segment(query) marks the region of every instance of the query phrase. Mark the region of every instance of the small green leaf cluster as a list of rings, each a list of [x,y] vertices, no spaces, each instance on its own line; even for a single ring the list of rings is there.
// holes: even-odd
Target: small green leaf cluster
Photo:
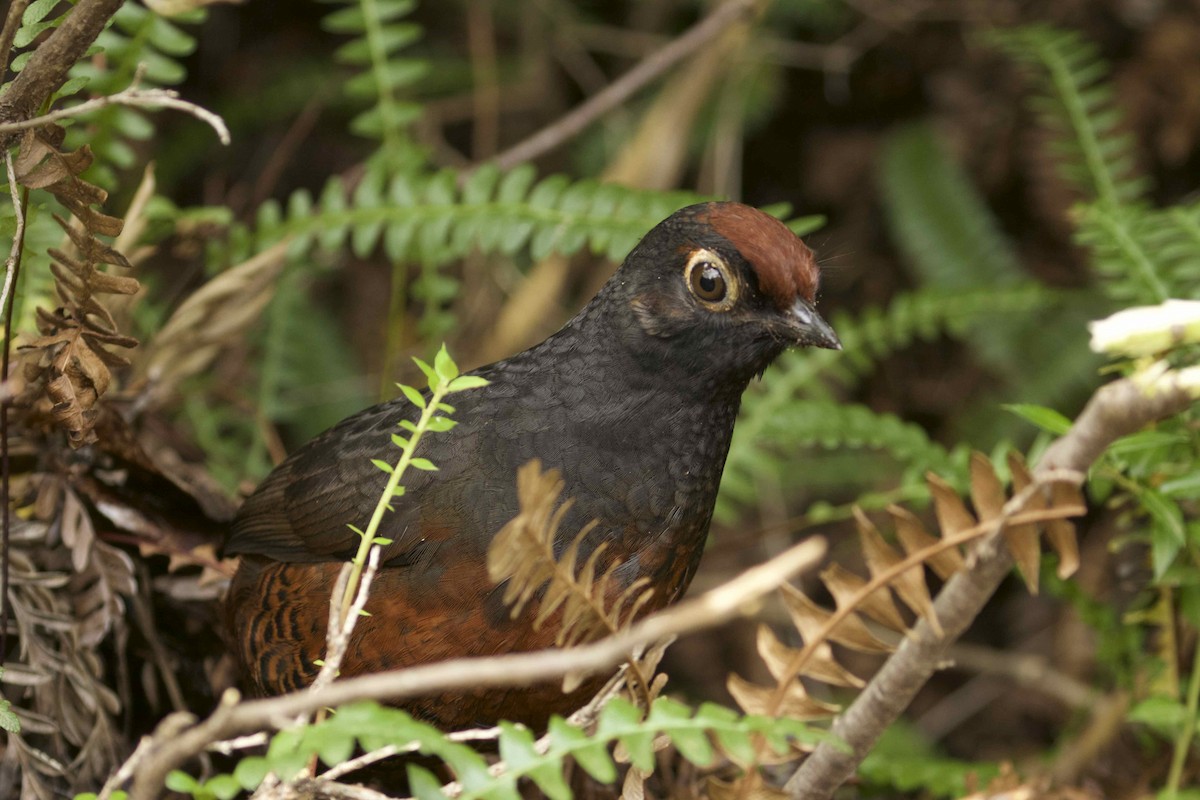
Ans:
[[[552,800],[566,800],[572,796],[563,772],[569,758],[597,781],[610,784],[617,779],[617,765],[608,748],[620,742],[633,765],[651,773],[655,765],[655,739],[666,735],[686,760],[701,767],[712,766],[719,755],[747,768],[756,763],[756,741],[761,739],[774,754],[788,754],[796,744],[810,744],[828,737],[798,721],[741,714],[708,702],[695,709],[661,696],[644,718],[636,706],[622,699],[614,699],[601,711],[594,733],[589,733],[556,716],[551,720],[545,746],[539,746],[530,730],[521,725],[501,722],[498,746],[505,768],[494,775],[481,755],[466,745],[451,740],[433,726],[413,719],[407,712],[368,701],[344,706],[321,723],[280,731],[272,739],[265,755],[243,758],[231,775],[222,775],[201,784],[177,771],[169,787],[196,797],[227,799],[239,789],[254,790],[270,772],[287,781],[306,767],[314,756],[329,766],[349,760],[357,746],[368,752],[389,746],[439,759],[452,770],[461,787],[460,798],[519,798],[518,782],[526,777]],[[411,763],[407,767],[411,790],[417,798],[442,799],[441,782],[426,768]]]
[[[428,401],[421,392],[410,386],[398,384],[403,393],[421,412],[417,422],[402,420],[397,424],[409,433],[408,437],[392,434],[392,442],[401,449],[401,455],[395,465],[379,459],[372,459],[372,463],[387,475],[387,481],[365,531],[350,523],[348,528],[360,537],[360,543],[352,562],[353,566],[342,601],[343,614],[347,612],[358,589],[359,581],[371,548],[391,544],[392,540],[377,535],[386,512],[392,510],[391,501],[395,498],[402,497],[405,491],[400,482],[408,467],[433,472],[438,468],[428,459],[414,456],[419,440],[428,432],[449,431],[457,424],[448,416],[454,413],[454,408],[442,400],[446,395],[487,386],[489,381],[479,376],[460,374],[458,367],[443,344],[437,353],[432,366],[417,357],[413,359],[428,380],[430,394]]]

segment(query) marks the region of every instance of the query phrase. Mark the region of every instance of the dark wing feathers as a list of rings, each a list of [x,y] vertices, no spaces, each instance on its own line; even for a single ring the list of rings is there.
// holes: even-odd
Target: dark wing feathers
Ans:
[[[256,554],[287,562],[316,562],[346,559],[355,552],[359,540],[348,524],[365,530],[388,476],[371,462],[375,458],[394,464],[401,452],[389,439],[401,419],[416,419],[416,409],[404,399],[377,405],[337,425],[296,451],[267,477],[239,511],[225,551],[230,554]],[[429,490],[437,474],[439,485],[472,459],[463,450],[470,449],[471,437],[462,437],[457,428],[452,435],[427,435],[419,446],[419,453],[443,468],[438,474],[410,468],[403,477],[406,495],[393,501],[393,511],[386,514],[379,534],[395,541],[385,552],[385,560],[397,557],[421,537],[421,504],[438,503]]]

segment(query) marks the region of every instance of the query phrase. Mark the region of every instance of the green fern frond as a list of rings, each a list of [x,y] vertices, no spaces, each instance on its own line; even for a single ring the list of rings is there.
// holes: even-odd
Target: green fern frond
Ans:
[[[345,706],[323,722],[278,732],[273,738],[265,756],[244,757],[230,776],[218,776],[210,780],[254,790],[270,771],[285,780],[297,774],[315,756],[328,765],[340,764],[349,758],[357,745],[370,752],[389,745],[434,757],[445,763],[458,779],[460,800],[479,798],[519,798],[518,781],[528,778],[552,800],[565,800],[572,796],[563,772],[569,758],[596,780],[610,785],[619,774],[608,748],[619,741],[624,747],[632,764],[648,773],[655,768],[655,739],[667,736],[685,759],[700,766],[710,766],[719,754],[742,766],[753,767],[757,740],[776,754],[787,754],[798,744],[811,744],[829,737],[794,720],[744,715],[707,702],[695,710],[668,698],[658,698],[644,720],[636,707],[621,699],[612,700],[600,713],[595,732],[591,735],[555,716],[550,723],[546,750],[536,748],[533,734],[523,726],[501,722],[498,746],[505,768],[491,771],[481,755],[468,746],[450,740],[433,726],[414,720],[407,712],[366,701]],[[425,768],[409,764],[410,789],[416,798],[444,798],[441,781]]]
[[[111,23],[97,38],[94,50],[104,54],[104,60],[87,58],[78,62],[71,68],[68,81],[55,97],[65,97],[86,88],[90,94],[97,96],[114,94],[129,87],[139,69],[143,70],[141,86],[145,88],[178,85],[187,75],[181,59],[191,54],[197,46],[197,38],[178,24],[198,24],[204,20],[206,12],[200,9],[167,19],[137,3],[124,3],[114,16]],[[154,126],[143,109],[113,104],[100,110],[68,129],[67,146],[72,149],[87,143],[98,157],[88,178],[103,186],[111,188],[115,185],[114,169],[125,169],[135,165],[136,153],[128,141],[146,141],[154,134]]]
[[[927,438],[923,431],[886,414],[872,423],[868,409],[838,404],[828,390],[830,380],[849,390],[880,361],[915,342],[943,335],[960,338],[981,327],[981,321],[1000,317],[1035,316],[1059,300],[1059,294],[1031,282],[1023,282],[1004,287],[955,292],[927,290],[897,296],[886,309],[869,308],[856,317],[836,315],[832,323],[843,343],[843,351],[793,351],[782,355],[762,383],[744,396],[741,413],[727,457],[717,509],[718,519],[731,520],[738,505],[752,501],[763,475],[780,475],[789,470],[790,456],[779,451],[785,448],[852,446],[884,450],[900,461],[918,488],[925,469],[934,469],[947,475],[966,474],[959,468],[966,463],[958,452],[951,453]]]
[[[30,193],[31,201],[26,210],[24,247],[18,284],[13,295],[14,307],[12,329],[15,337],[22,334],[37,336],[36,309],[40,307],[50,309],[60,304],[55,288],[55,278],[50,268],[51,262],[48,249],[62,246],[63,232],[52,216],[51,198],[41,191]],[[0,203],[0,237],[10,242],[15,234],[14,207],[9,203]]]
[[[585,247],[619,262],[651,226],[680,207],[706,198],[687,192],[650,192],[587,180],[573,182],[559,174],[538,181],[533,166],[524,165],[504,174],[491,165],[478,169],[460,190],[454,170],[428,174],[399,173],[388,176],[381,170],[371,170],[349,197],[340,179],[332,178],[316,200],[304,190],[292,194],[285,211],[272,202],[261,208],[255,233],[261,246],[293,236],[295,252],[317,246],[332,251],[347,246],[361,256],[380,246],[391,261],[411,261],[436,265],[450,262],[475,250],[512,256],[526,247],[535,261],[556,252],[567,256]]]
[[[999,319],[1023,318],[1031,323],[1044,319],[1038,315],[1057,305],[1063,305],[1070,294],[1049,289],[1030,280],[1010,285],[990,288],[980,286],[960,291],[948,291],[932,288],[899,295],[883,310],[869,307],[856,318],[836,315],[834,325],[842,340],[844,349],[839,358],[830,359],[828,374],[845,384],[852,384],[878,362],[918,340],[929,341],[943,334],[958,339],[972,340],[981,328],[988,330]]]
[[[878,412],[864,406],[828,400],[798,400],[788,403],[755,427],[753,441],[747,439],[747,434],[736,431],[723,475],[717,509],[718,519],[731,520],[737,507],[755,504],[763,479],[792,483],[788,478],[795,476],[797,452],[810,447],[840,451],[867,450],[872,458],[884,453],[895,464],[896,486],[905,490],[906,496],[919,498],[926,495],[919,488],[927,471],[934,471],[952,480],[965,476],[969,449],[965,444],[950,450],[935,441],[919,426],[891,414]],[[870,480],[872,472],[859,465],[843,482],[860,482]]]
[[[1133,135],[1122,131],[1122,115],[1114,103],[1112,86],[1107,80],[1108,69],[1094,45],[1077,32],[1061,30],[1047,25],[1031,25],[991,34],[988,38],[1016,61],[1034,69],[1041,91],[1031,103],[1044,125],[1056,134],[1056,163],[1061,175],[1088,199],[1113,207],[1136,202],[1144,197],[1149,181],[1137,171]]]
[[[380,141],[381,146],[378,155],[391,171],[418,167],[425,160],[421,150],[408,134],[407,128],[422,112],[418,103],[402,99],[400,93],[420,79],[428,70],[428,63],[422,60],[402,58],[396,55],[421,37],[421,28],[413,23],[401,21],[417,6],[414,0],[326,0],[344,5],[325,17],[322,24],[328,32],[355,37],[337,49],[336,59],[359,72],[344,83],[344,92],[354,104],[368,106],[350,122],[350,130],[359,135]]]
[[[1113,299],[1123,304],[1156,304],[1171,297],[1184,298],[1196,297],[1200,287],[1200,203],[1162,209],[1148,209],[1136,207],[1110,207],[1100,204],[1086,205],[1078,214],[1077,240],[1091,250],[1094,267],[1104,279],[1102,285]]]
[[[905,256],[906,261],[921,276],[923,285],[953,290],[1012,284],[1025,279],[1013,246],[1001,231],[994,216],[962,170],[939,141],[931,127],[925,124],[913,124],[901,128],[889,136],[884,145],[880,173],[881,187],[892,237]]]
[[[1100,299],[1085,292],[1061,292],[1037,286],[1025,275],[1013,246],[983,198],[928,124],[905,126],[890,136],[885,145],[881,173],[881,186],[892,237],[926,290],[949,290],[969,293],[986,306],[945,298],[954,311],[969,311],[969,322],[952,333],[967,342],[979,363],[1004,382],[1000,390],[1008,396],[1044,403],[1059,403],[1094,382],[1096,360],[1087,347],[1084,332],[1089,310]],[[990,399],[961,417],[960,431],[970,431],[976,446],[986,447],[1003,437],[1016,420],[995,413],[995,402]],[[885,332],[873,330],[847,348],[844,358],[861,366],[860,348],[871,348],[887,338]],[[1047,340],[1058,344],[1039,359],[1029,359],[1027,354]],[[1001,295],[993,310],[987,308],[999,286]]]

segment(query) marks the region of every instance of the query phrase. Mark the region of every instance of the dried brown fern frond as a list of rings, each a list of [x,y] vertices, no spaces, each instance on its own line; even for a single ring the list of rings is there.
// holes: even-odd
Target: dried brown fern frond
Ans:
[[[86,514],[68,488],[63,490],[68,498],[58,529],[61,546],[48,546],[55,536],[50,526],[42,522],[18,520],[12,533],[9,600],[12,611],[11,624],[21,643],[20,657],[5,664],[4,691],[21,723],[20,732],[9,732],[3,760],[16,766],[15,772],[0,767],[0,797],[58,797],[98,786],[125,756],[121,723],[122,699],[106,684],[106,669],[95,645],[107,636],[127,637],[123,603],[135,590],[134,565],[126,553],[95,538]]]
[[[55,310],[38,309],[39,336],[22,347],[27,354],[24,377],[28,383],[24,399],[26,403],[48,402],[51,419],[65,430],[73,448],[96,441],[97,402],[111,384],[111,368],[128,365],[128,360],[110,348],[133,348],[138,341],[120,333],[110,312],[97,299],[98,294],[130,295],[140,288],[135,279],[101,271],[102,265],[129,268],[130,264],[120,252],[100,240],[98,236],[116,236],[122,231],[122,219],[103,214],[92,207],[107,200],[107,192],[79,177],[94,159],[86,146],[71,152],[59,151],[64,132],[55,125],[27,131],[14,166],[18,182],[28,188],[48,191],[73,215],[74,223],[55,214],[55,218],[66,234],[70,247],[49,249],[57,292],[62,305]]]
[[[908,632],[908,625],[896,604],[900,603],[942,635],[924,572],[926,566],[944,580],[966,567],[963,546],[994,538],[1010,548],[1031,591],[1037,590],[1038,538],[1043,532],[1060,559],[1059,574],[1068,575],[1079,565],[1073,524],[1068,519],[1086,513],[1077,475],[1053,475],[1035,482],[1019,455],[1011,455],[1007,461],[1013,478],[1013,493],[1009,496],[988,458],[976,452],[971,458],[971,510],[958,494],[937,475],[927,475],[939,531],[935,537],[914,514],[895,506],[888,508],[902,552],[888,543],[873,522],[856,508],[855,517],[870,578],[861,578],[835,564],[820,575],[837,608],[826,610],[792,587],[783,589],[783,601],[804,645],[799,649],[783,644],[767,626],[760,627],[757,649],[775,681],[774,686],[756,684],[731,673],[726,686],[737,702],[747,713],[804,718],[825,717],[837,709],[811,697],[801,678],[837,686],[860,688],[863,682],[838,663],[829,642],[862,652],[879,652],[891,649],[870,626],[891,631],[896,639]],[[768,791],[755,770],[748,770],[740,786],[720,788],[722,794],[744,798],[761,796]]]
[[[611,635],[629,626],[654,593],[642,578],[621,589],[615,573],[621,562],[613,558],[601,573],[599,569],[606,547],[602,543],[578,566],[580,547],[596,525],[590,522],[575,536],[559,558],[555,554],[555,544],[562,521],[573,501],[558,502],[565,485],[557,470],[542,471],[540,460],[534,459],[517,469],[519,513],[495,537],[488,551],[488,572],[494,583],[508,581],[503,598],[514,618],[522,613],[537,593],[542,590],[531,625],[537,630],[559,612],[556,644],[567,647]],[[648,703],[653,695],[646,671],[633,659],[629,668],[642,700]]]

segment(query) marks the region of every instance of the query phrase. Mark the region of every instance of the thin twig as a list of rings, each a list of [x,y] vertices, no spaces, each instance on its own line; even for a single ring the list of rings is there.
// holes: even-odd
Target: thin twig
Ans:
[[[592,123],[626,101],[632,96],[703,45],[723,32],[737,19],[752,12],[758,4],[758,0],[728,0],[669,44],[648,56],[611,84],[565,115],[533,135],[500,153],[490,161],[504,171],[536,158],[557,147],[576,136]]]
[[[7,657],[8,639],[11,516],[10,499],[10,470],[8,432],[8,413],[12,398],[6,396],[0,399],[0,517],[0,618],[0,667]],[[5,152],[6,174],[13,204],[16,226],[11,249],[6,265],[4,285],[0,297],[0,308],[3,314],[4,343],[0,355],[0,384],[8,386],[15,294],[13,289],[19,271],[21,254],[24,248],[25,226],[24,210],[28,194],[27,188],[23,195],[18,192],[14,164],[11,152]]]
[[[6,173],[15,215],[16,228],[9,256],[6,261],[3,287],[0,291],[0,308],[6,307],[9,294],[12,290],[24,236],[25,218],[23,205],[19,194],[12,153],[5,152],[5,163]]]
[[[308,691],[319,691],[334,681],[338,674],[351,636],[368,598],[370,586],[377,571],[381,548],[375,544],[368,553],[367,564],[360,578],[357,591],[349,608],[343,611],[342,602],[353,566],[348,563],[343,566],[331,595],[329,623],[327,629],[326,653],[320,672],[309,687]]]
[[[795,800],[825,800],[850,776],[886,729],[902,712],[943,661],[948,647],[967,629],[1010,571],[1014,561],[1009,551],[988,540],[975,547],[975,566],[952,577],[934,603],[935,615],[945,632],[939,637],[922,618],[866,688],[832,725],[832,732],[848,749],[821,743],[785,784],[788,792]],[[1143,428],[1146,424],[1184,411],[1194,401],[1190,393],[1167,376],[1151,390],[1130,379],[1116,381],[1098,389],[1070,430],[1047,449],[1034,473],[1035,479],[1049,470],[1066,469],[1085,473],[1114,440]]]
[[[795,575],[815,566],[826,551],[824,541],[813,537],[699,597],[650,616],[618,635],[568,650],[552,649],[490,657],[452,660],[400,670],[357,677],[334,683],[317,692],[303,691],[273,698],[238,703],[238,694],[230,689],[209,718],[181,732],[174,726],[168,736],[159,734],[164,725],[176,726],[175,714],[163,721],[153,735],[158,747],[138,770],[129,796],[133,800],[151,800],[157,796],[168,773],[212,742],[265,727],[285,725],[297,715],[358,700],[393,700],[459,689],[536,684],[557,678],[567,673],[595,673],[625,659],[632,649],[671,636],[710,627],[750,610],[763,597]]]
[[[13,133],[69,118],[74,119],[112,105],[119,105],[154,109],[167,108],[178,110],[193,116],[209,125],[224,145],[230,144],[231,139],[229,131],[223,119],[216,114],[194,103],[180,99],[177,91],[158,88],[142,89],[137,87],[137,77],[134,84],[118,93],[89,100],[70,107],[28,119],[0,123],[0,138],[5,134]]]

